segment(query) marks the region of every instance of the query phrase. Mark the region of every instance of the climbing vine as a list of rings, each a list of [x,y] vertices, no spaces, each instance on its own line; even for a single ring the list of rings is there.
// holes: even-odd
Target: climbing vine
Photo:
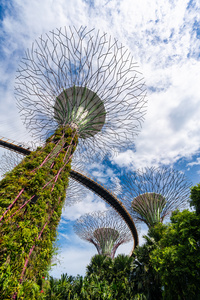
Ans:
[[[54,249],[54,244],[56,237],[56,229],[60,220],[63,204],[65,200],[69,174],[71,167],[71,159],[78,142],[78,137],[75,129],[60,127],[52,136],[48,138],[43,148],[39,148],[28,156],[17,166],[10,172],[6,174],[4,179],[0,183],[0,293],[4,299],[43,299],[42,287],[43,283],[42,279],[47,275]]]

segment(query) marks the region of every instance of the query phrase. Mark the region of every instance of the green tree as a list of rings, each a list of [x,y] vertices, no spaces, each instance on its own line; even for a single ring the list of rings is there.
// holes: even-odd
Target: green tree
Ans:
[[[134,260],[132,264],[132,271],[131,276],[133,283],[135,291],[141,298],[137,298],[140,299],[157,300],[162,299],[162,295],[161,282],[159,274],[150,260],[151,255],[152,251],[157,248],[157,240],[159,240],[159,235],[154,235],[154,228],[151,228],[146,236],[144,236],[145,240],[146,240],[145,244],[141,246],[136,248],[133,254]],[[158,223],[159,228],[163,224]]]
[[[155,226],[154,230],[156,234],[161,236],[157,246],[150,254],[150,263],[154,268],[156,272],[160,275],[161,281],[163,288],[163,299],[172,300],[185,300],[200,299],[200,216],[193,212],[186,210],[182,212],[176,211],[171,215],[171,223],[166,226],[160,224],[160,226]],[[162,230],[162,236],[160,233]]]
[[[196,184],[198,185],[191,188],[191,194],[190,199],[191,197],[190,206],[194,206],[196,210],[196,213],[199,214],[200,214],[200,184]]]
[[[75,277],[71,276],[69,276],[66,274],[62,274],[60,279],[56,279],[52,277],[48,280],[48,287],[46,291],[45,292],[46,299],[50,300],[65,299],[70,299],[69,296],[71,295],[73,287],[73,284],[75,280]]]
[[[86,271],[86,276],[90,277],[94,275],[97,276],[98,276],[99,280],[105,280],[105,279],[109,282],[113,281],[112,280],[112,275],[113,261],[111,258],[104,255],[98,255],[98,254],[93,256],[89,265],[87,266]]]
[[[58,128],[52,136],[47,139],[44,147],[38,149],[25,157],[23,161],[10,172],[6,176],[0,183],[0,224],[1,228],[0,233],[0,293],[3,299],[28,299],[43,299],[41,282],[43,277],[47,274],[54,250],[54,244],[57,233],[56,229],[59,223],[66,195],[66,189],[68,185],[68,179],[71,166],[71,157],[75,149],[78,142],[78,137],[76,131],[66,126]]]

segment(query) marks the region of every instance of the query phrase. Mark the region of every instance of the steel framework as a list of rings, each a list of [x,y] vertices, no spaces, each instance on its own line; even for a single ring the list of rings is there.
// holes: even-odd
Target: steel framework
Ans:
[[[77,235],[82,239],[94,244],[99,254],[105,255],[114,258],[117,249],[120,245],[128,242],[132,239],[130,231],[128,227],[115,211],[111,210],[103,211],[99,211],[84,215],[77,220],[74,226],[74,230]]]
[[[164,218],[170,215],[172,211],[183,208],[187,206],[190,193],[191,182],[186,178],[184,174],[171,168],[163,167],[157,168],[153,167],[138,170],[135,172],[130,172],[123,175],[123,190],[121,195],[122,201],[134,219],[144,222],[149,228],[159,222],[163,222]]]
[[[58,126],[68,124],[76,128],[80,138],[78,146],[82,156],[92,157],[96,153],[103,155],[112,149],[121,149],[125,147],[132,146],[134,138],[138,133],[146,111],[146,98],[144,82],[137,65],[133,60],[131,53],[115,39],[94,30],[87,31],[87,27],[73,28],[69,27],[53,31],[37,40],[30,51],[28,50],[18,70],[15,90],[18,104],[23,120],[27,127],[36,137],[45,138],[55,130]]]

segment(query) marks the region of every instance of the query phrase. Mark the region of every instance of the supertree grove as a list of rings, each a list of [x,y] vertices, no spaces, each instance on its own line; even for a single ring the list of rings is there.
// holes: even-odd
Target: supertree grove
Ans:
[[[91,213],[86,214],[77,220],[74,226],[74,230],[77,235],[82,239],[91,243],[95,246],[99,254],[105,255],[114,258],[116,251],[119,246],[132,240],[132,236],[128,227],[119,215],[113,210],[108,210],[106,211],[99,211]]]
[[[171,168],[163,167],[151,167],[149,168],[140,169],[135,172],[128,172],[123,175],[123,195],[121,194],[122,200],[133,218],[146,224],[149,228],[155,225],[156,223],[161,222],[175,210],[184,208],[187,205],[190,193],[191,182],[188,181],[184,174]]]
[[[3,179],[0,183],[0,224],[1,228],[0,237],[1,244],[0,257],[0,291],[4,298],[26,297],[24,299],[33,299],[34,285],[41,286],[41,278],[46,275],[54,250],[54,243],[63,205],[65,201],[73,154],[76,148],[82,159],[90,159],[96,155],[99,158],[110,152],[132,144],[144,118],[146,101],[144,84],[130,53],[116,40],[95,30],[87,31],[85,26],[78,29],[74,28],[58,29],[40,37],[26,53],[19,66],[15,89],[18,107],[27,129],[31,130],[34,137],[43,141],[43,145],[26,157],[10,172]]]

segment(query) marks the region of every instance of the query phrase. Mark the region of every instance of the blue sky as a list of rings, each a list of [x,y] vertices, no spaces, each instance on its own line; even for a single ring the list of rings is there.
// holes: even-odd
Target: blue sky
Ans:
[[[15,104],[14,87],[14,81],[20,60],[25,50],[31,47],[33,41],[43,34],[55,28],[72,25],[79,27],[81,25],[102,30],[115,37],[129,49],[143,74],[146,82],[148,98],[148,107],[142,129],[135,141],[134,149],[126,149],[102,165],[96,162],[86,171],[99,181],[115,188],[119,183],[117,179],[122,169],[135,169],[147,166],[171,166],[185,173],[194,185],[200,181],[200,88],[200,6],[199,0],[161,0],[157,1],[145,0],[96,0],[92,1],[74,0],[19,0],[11,1],[1,0],[0,7],[0,135],[19,142],[25,142],[33,140],[30,133],[26,129],[21,120]],[[84,274],[85,267],[96,252],[95,247],[84,242],[74,235],[72,228],[74,220],[83,214],[91,211],[105,209],[105,203],[93,194],[87,191],[83,201],[65,208],[59,230],[60,255],[56,258],[61,260],[59,265],[53,269],[52,274],[56,276],[63,272],[74,275],[78,273]],[[121,247],[122,252],[129,253],[131,249],[131,244]],[[6,151],[0,148],[0,156]],[[142,228],[140,236],[146,229]]]

